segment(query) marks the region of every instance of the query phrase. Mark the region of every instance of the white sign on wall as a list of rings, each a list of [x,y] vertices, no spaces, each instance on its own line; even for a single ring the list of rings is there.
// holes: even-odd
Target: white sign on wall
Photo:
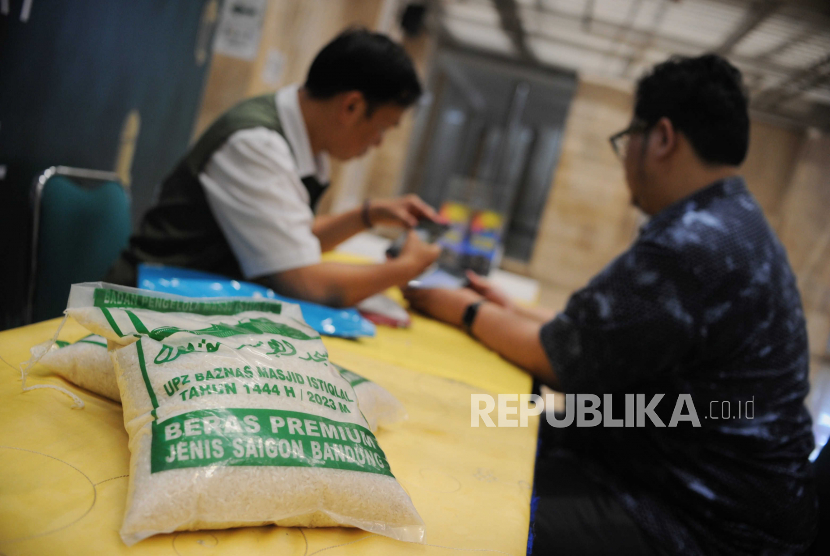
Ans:
[[[279,85],[284,71],[286,59],[282,52],[276,49],[269,49],[265,63],[262,70],[262,81],[266,84],[275,87]]]
[[[218,26],[215,34],[214,53],[220,54],[246,60],[255,60],[258,51],[264,17],[268,0],[226,0],[223,6]]]

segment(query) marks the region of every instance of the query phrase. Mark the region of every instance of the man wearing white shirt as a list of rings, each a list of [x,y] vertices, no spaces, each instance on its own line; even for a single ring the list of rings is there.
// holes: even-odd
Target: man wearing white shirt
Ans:
[[[304,85],[291,85],[273,93],[246,100],[225,113],[200,137],[162,185],[157,204],[149,210],[127,248],[111,270],[106,280],[135,286],[138,263],[151,262],[219,273],[234,278],[258,281],[285,295],[336,306],[348,306],[394,285],[403,284],[423,271],[439,255],[437,246],[424,244],[412,231],[399,257],[383,264],[361,266],[321,261],[321,253],[376,223],[395,224],[410,228],[420,219],[437,219],[435,211],[415,196],[368,202],[344,214],[314,217],[314,208],[329,182],[329,155],[342,161],[364,155],[368,149],[381,143],[384,134],[419,97],[422,91],[411,61],[401,46],[382,35],[356,28],[341,33],[316,56]]]

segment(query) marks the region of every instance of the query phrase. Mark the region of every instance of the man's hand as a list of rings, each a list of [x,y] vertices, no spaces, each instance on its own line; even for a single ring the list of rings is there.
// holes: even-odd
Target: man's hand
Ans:
[[[494,303],[485,303],[481,305],[471,330],[474,337],[503,357],[521,367],[551,387],[558,388],[558,379],[542,346],[540,338],[541,323],[510,311]],[[412,308],[451,325],[461,326],[465,310],[470,304],[483,299],[479,294],[468,288],[455,290],[406,288],[403,293]]]
[[[413,277],[418,275],[433,263],[437,259],[440,254],[441,250],[440,246],[423,242],[415,231],[411,230],[407,232],[407,238],[397,259],[402,264],[404,264],[412,270]]]
[[[255,280],[270,287],[279,294],[335,307],[348,307],[356,304],[370,296],[394,286],[405,286],[408,281],[416,277],[439,256],[440,247],[422,242],[415,231],[408,231],[408,239],[399,257],[380,264],[365,265],[325,262],[266,275]]]
[[[428,289],[406,288],[403,295],[409,302],[411,307],[434,318],[455,326],[461,326],[464,312],[468,305],[481,300],[482,296],[470,289],[466,288],[453,290],[445,289]]]
[[[419,220],[426,219],[442,223],[446,221],[416,195],[408,195],[397,199],[374,200],[368,203],[368,214],[364,213],[365,205],[337,215],[322,215],[315,218],[312,231],[319,240],[322,252],[327,252],[354,235],[365,230],[367,225],[389,224],[411,229],[416,226]]]
[[[482,277],[470,270],[465,273],[470,283],[469,288],[483,296],[488,301],[501,307],[507,311],[541,323],[547,322],[551,320],[555,317],[555,311],[538,307],[529,307],[513,302],[504,291],[488,280]]]
[[[439,222],[443,222],[442,218],[437,214],[435,210],[413,193],[400,198],[374,200],[370,202],[369,211],[369,219],[372,225],[385,224],[402,226],[408,228],[413,228],[419,220],[426,219]]]
[[[505,292],[488,280],[482,277],[471,270],[467,270],[466,275],[469,281],[469,288],[476,292],[489,301],[509,310],[513,310],[514,305]]]

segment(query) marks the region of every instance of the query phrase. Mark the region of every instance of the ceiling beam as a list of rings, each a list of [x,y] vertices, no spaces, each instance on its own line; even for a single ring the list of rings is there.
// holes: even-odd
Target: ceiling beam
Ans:
[[[765,90],[756,96],[755,105],[761,109],[777,109],[781,105],[811,89],[822,85],[830,80],[830,53],[809,67],[794,73],[779,85]]]
[[[784,4],[783,0],[758,0],[750,5],[743,18],[735,28],[719,47],[714,51],[719,54],[726,55],[744,38]]]
[[[756,56],[760,60],[767,60],[787,50],[793,46],[806,40],[824,28],[819,22],[814,21],[812,22],[805,22],[801,30],[795,33],[780,43]]]
[[[593,19],[595,0],[587,0],[585,6],[584,12],[582,18],[582,27],[585,32],[590,32]],[[539,7],[540,11],[544,8],[540,5]]]
[[[532,51],[528,48],[526,40],[526,34],[523,27],[518,7],[515,0],[492,0],[495,8],[499,15],[501,27],[513,43],[520,57],[527,60],[533,61],[537,61],[535,56]]]
[[[633,49],[639,48],[645,43],[650,43],[655,49],[669,53],[696,56],[710,50],[707,46],[661,35],[657,33],[647,33],[634,29],[630,30],[623,38],[619,37],[619,24],[598,18],[594,15],[591,30],[587,35],[619,42]],[[770,61],[760,62],[752,57],[734,54],[729,57],[733,62],[751,69],[753,71],[784,76],[790,73],[793,69]],[[627,58],[627,54],[617,51],[588,46],[576,41],[567,41],[544,31],[538,32],[525,32],[526,37],[543,39],[553,43],[560,43],[615,57]],[[542,11],[526,7],[523,11],[531,16],[552,17],[577,26],[581,24],[582,17],[548,9]],[[487,24],[464,16],[445,16],[444,20],[455,20],[485,28],[494,29]]]
[[[641,45],[635,49],[631,56],[629,56],[622,72],[622,77],[630,77],[630,72],[635,65],[640,62],[647,50],[652,46],[657,30],[662,23],[668,10],[669,4],[667,1],[663,1],[658,7],[654,15],[650,29],[645,34]]]
[[[823,60],[806,69],[794,72],[792,68],[773,61],[769,57],[775,52],[771,50],[759,56],[749,56],[733,53],[729,55],[730,60],[741,68],[750,85],[752,76],[762,75],[780,79],[781,85],[771,87],[753,94],[751,108],[754,113],[765,113],[773,117],[782,117],[800,125],[818,125],[830,130],[830,121],[825,116],[827,112],[817,113],[809,118],[788,109],[784,104],[808,91],[830,82],[830,68],[822,64]],[[631,29],[620,38],[619,33],[620,25],[603,19],[600,14],[592,12],[590,28],[585,34],[593,37],[619,41],[631,50],[606,48],[593,45],[587,45],[575,39],[564,39],[549,30],[544,24],[533,30],[524,30],[523,40],[534,39],[571,46],[590,52],[628,61],[633,57],[629,72],[649,48],[663,52],[695,56],[711,50],[711,46],[700,44],[655,33],[651,29],[647,32]],[[543,21],[543,17],[555,17],[558,21],[583,29],[585,13],[579,14],[564,13],[547,4],[543,6],[537,3],[534,7],[520,7],[520,13],[525,21]],[[786,14],[804,22],[805,26],[822,29],[822,22],[829,21],[820,13],[805,14],[792,12],[788,3],[784,8]],[[777,52],[809,36],[809,32],[798,32],[798,37],[787,41],[789,45],[778,45]],[[455,16],[451,18],[493,30],[492,26],[464,17]],[[731,35],[736,45],[740,39],[734,31]],[[740,5],[738,1],[722,0],[726,3]],[[479,0],[475,3],[488,3],[493,0]]]

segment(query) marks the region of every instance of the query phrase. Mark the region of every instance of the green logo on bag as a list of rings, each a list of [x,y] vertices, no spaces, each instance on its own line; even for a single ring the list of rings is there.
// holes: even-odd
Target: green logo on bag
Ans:
[[[274,355],[275,357],[296,355],[296,348],[290,343],[287,340],[281,341],[274,339],[268,342],[268,346],[273,350],[265,354],[268,355]]]
[[[196,352],[209,353],[213,353],[217,351],[222,344],[219,342],[212,343],[202,340],[195,345],[191,342],[184,346],[170,346],[163,343],[161,349],[154,359],[154,364],[160,364],[172,361],[183,355]]]
[[[317,336],[310,336],[299,330],[282,323],[277,323],[262,317],[251,319],[244,319],[235,324],[228,324],[224,323],[212,324],[207,328],[196,330],[183,329],[173,326],[156,328],[148,333],[149,337],[155,340],[160,341],[176,333],[183,332],[196,335],[206,335],[223,338],[239,335],[262,334],[274,334],[300,340],[308,340],[320,338]]]
[[[263,317],[251,319],[243,319],[234,324],[220,323],[211,325],[204,329],[192,330],[171,326],[159,327],[149,331],[140,318],[131,311],[124,310],[138,333],[146,335],[152,339],[159,342],[179,332],[200,336],[212,336],[220,338],[225,338],[239,335],[266,334],[280,335],[299,340],[312,340],[320,336],[310,336],[299,330],[282,323],[277,323]],[[157,365],[175,360],[180,356],[195,352],[208,353],[215,353],[223,343],[217,342],[212,343],[204,339],[197,342],[191,342],[181,346],[172,346],[164,344],[154,360]],[[284,356],[296,354],[296,349],[287,341],[270,340],[268,344],[274,351],[269,355]]]

